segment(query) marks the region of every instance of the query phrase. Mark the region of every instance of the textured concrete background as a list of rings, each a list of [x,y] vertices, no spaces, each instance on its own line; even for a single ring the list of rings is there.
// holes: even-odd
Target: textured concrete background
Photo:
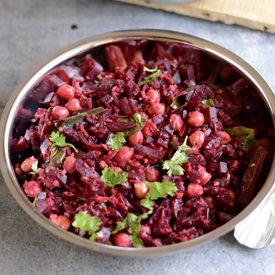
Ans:
[[[159,11],[152,10],[107,0],[1,0],[0,5],[0,111],[1,113],[10,95],[25,75],[39,63],[58,50],[81,39],[104,32],[122,29],[139,28],[150,28],[167,29],[184,32],[199,36],[221,45],[232,51],[244,59],[260,73],[275,92],[275,68],[274,63],[275,35],[259,32],[236,26],[228,26],[221,23],[208,22]],[[275,274],[275,246],[260,250],[251,250],[238,244],[231,233],[217,240],[188,252],[182,252],[177,255],[151,259],[132,259],[106,255],[82,248],[62,240],[49,233],[36,223],[18,206],[5,185],[2,177],[0,177],[0,274],[112,274],[221,274],[225,275],[230,274]],[[72,25],[78,27],[72,30]]]

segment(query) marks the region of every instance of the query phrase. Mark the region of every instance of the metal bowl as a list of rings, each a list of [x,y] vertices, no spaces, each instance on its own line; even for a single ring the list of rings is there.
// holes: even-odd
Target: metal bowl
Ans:
[[[10,146],[9,147],[11,136],[13,131],[20,131],[20,127],[15,126],[18,118],[18,114],[22,105],[33,113],[39,105],[39,100],[41,103],[41,96],[33,88],[42,78],[52,70],[65,61],[71,58],[88,52],[92,49],[111,43],[120,42],[126,40],[138,40],[163,41],[175,43],[179,43],[192,50],[196,51],[200,51],[214,59],[219,60],[231,66],[240,76],[245,78],[262,100],[267,110],[271,126],[274,129],[275,98],[270,88],[256,71],[238,56],[220,46],[197,37],[177,32],[158,30],[127,30],[98,35],[82,40],[67,47],[52,55],[32,71],[19,85],[13,93],[6,106],[1,119],[1,128],[4,134],[1,137],[1,149],[0,153],[1,163],[1,169],[6,183],[12,194],[21,207],[38,223],[51,232],[60,237],[75,244],[97,251],[111,254],[120,255],[135,256],[154,255],[166,253],[174,253],[178,251],[186,250],[208,242],[225,234],[231,230],[241,221],[250,214],[269,193],[273,185],[275,177],[274,158],[270,164],[270,169],[265,181],[261,189],[250,204],[240,213],[234,218],[222,226],[198,238],[181,243],[161,247],[143,248],[124,248],[100,244],[66,231],[60,228],[51,222],[35,209],[33,205],[25,195],[21,189],[14,172],[12,165]],[[22,127],[23,123],[22,120],[20,126]]]

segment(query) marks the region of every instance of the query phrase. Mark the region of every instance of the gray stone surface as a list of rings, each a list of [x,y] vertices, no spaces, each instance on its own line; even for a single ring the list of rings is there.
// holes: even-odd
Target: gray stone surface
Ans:
[[[58,50],[81,39],[97,34],[109,31],[134,28],[150,28],[167,29],[184,32],[199,36],[221,45],[239,55],[257,70],[275,92],[274,61],[275,35],[252,30],[237,26],[232,26],[195,19],[107,0],[10,0],[1,0],[0,5],[0,108],[1,112],[11,93],[27,73],[47,57]],[[221,274],[225,275],[230,274],[275,274],[275,246],[260,250],[251,250],[238,244],[231,233],[214,241],[188,252],[181,252],[173,256],[160,257],[151,259],[128,258],[106,255],[82,248],[60,239],[45,230],[37,224],[20,208],[12,197],[1,176],[0,181],[0,274],[130,274]],[[76,29],[70,28],[73,24],[77,25]]]

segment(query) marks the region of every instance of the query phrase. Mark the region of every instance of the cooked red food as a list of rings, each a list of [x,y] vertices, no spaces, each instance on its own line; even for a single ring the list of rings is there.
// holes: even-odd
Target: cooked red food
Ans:
[[[27,104],[31,105],[32,97],[40,98],[39,107],[35,110],[22,106],[17,115],[26,120],[16,125],[11,141],[11,151],[14,170],[25,194],[31,200],[38,211],[58,226],[92,241],[124,247],[150,247],[167,245],[187,241],[203,235],[217,228],[232,219],[252,200],[264,181],[269,168],[270,130],[264,105],[248,82],[231,67],[196,50],[174,43],[139,41],[131,41],[105,46],[88,54],[69,60],[55,69],[35,86]],[[16,134],[23,127],[24,135]]]

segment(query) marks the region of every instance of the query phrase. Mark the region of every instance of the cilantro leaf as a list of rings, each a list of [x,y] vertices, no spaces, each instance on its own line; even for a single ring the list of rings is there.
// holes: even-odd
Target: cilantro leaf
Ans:
[[[146,196],[145,198],[140,201],[140,205],[148,209],[153,209],[153,207],[155,203]]]
[[[32,164],[32,170],[34,171],[28,173],[31,174],[39,174],[38,167],[38,160],[36,161]]]
[[[111,148],[113,150],[117,150],[121,148],[123,143],[126,142],[124,135],[124,133],[122,132],[117,133],[119,134],[115,134],[111,133],[110,137],[107,142],[107,146]]]
[[[88,232],[90,236],[91,235],[100,229],[99,225],[101,224],[101,220],[99,217],[91,216],[85,211],[81,211],[77,213],[74,218],[75,219],[73,223],[71,224],[75,227],[78,228],[83,232]]]
[[[33,205],[36,206],[36,202],[38,198],[38,195],[36,195],[33,201]]]
[[[173,182],[163,181],[165,182],[151,182],[145,181],[145,184],[149,187],[149,191],[146,195],[145,199],[144,199],[140,201],[140,205],[149,209],[152,209],[154,202],[152,202],[152,200],[156,200],[160,198],[165,198],[169,195],[173,197],[178,190],[178,189]]]
[[[151,210],[139,216],[137,216],[134,214],[130,212],[128,212],[128,213],[124,220],[120,222],[117,222],[117,226],[116,227],[112,232],[113,234],[118,232],[126,228],[127,227],[129,227],[129,233],[131,233],[130,238],[132,242],[133,246],[138,247],[143,244],[142,240],[139,237],[139,233],[142,219],[146,219],[150,213],[151,214],[153,211]]]
[[[173,175],[183,175],[184,173],[184,169],[179,165],[188,162],[189,157],[186,155],[185,151],[191,149],[186,145],[187,141],[187,137],[188,139],[187,135],[186,137],[183,144],[179,146],[177,150],[171,159],[163,162],[162,168],[168,170],[167,174],[170,176]]]
[[[205,100],[200,101],[205,105],[211,107],[215,107],[214,100],[210,98],[211,99]]]
[[[66,137],[63,134],[59,135],[59,131],[55,132],[52,132],[50,137],[49,140],[54,143],[52,144],[51,149],[51,150],[56,146],[60,147],[64,147],[69,146],[73,148],[77,153],[78,151],[75,147],[75,146],[69,143],[66,143],[65,140]]]
[[[98,240],[97,239],[97,237],[104,237],[102,231],[101,230],[97,232],[92,232],[91,237],[90,236],[89,240],[94,241]]]
[[[254,138],[254,129],[248,128],[243,126],[239,126],[237,127],[233,127],[225,128],[224,130],[225,132],[233,134],[235,136],[239,137],[246,136],[245,140],[243,143],[243,150],[247,152],[251,144],[255,141]]]
[[[116,185],[123,184],[121,185],[126,185],[125,182],[127,180],[128,176],[128,174],[124,173],[115,172],[114,169],[109,167],[105,167],[103,171],[102,172],[101,180],[109,187],[113,187]]]
[[[154,72],[154,73],[150,75],[145,77],[143,81],[142,81],[137,85],[141,86],[149,82],[154,81],[155,81],[158,76],[162,74],[162,72],[159,68],[158,70],[157,67],[154,69],[148,69],[148,68],[144,66],[144,70],[148,72]]]

